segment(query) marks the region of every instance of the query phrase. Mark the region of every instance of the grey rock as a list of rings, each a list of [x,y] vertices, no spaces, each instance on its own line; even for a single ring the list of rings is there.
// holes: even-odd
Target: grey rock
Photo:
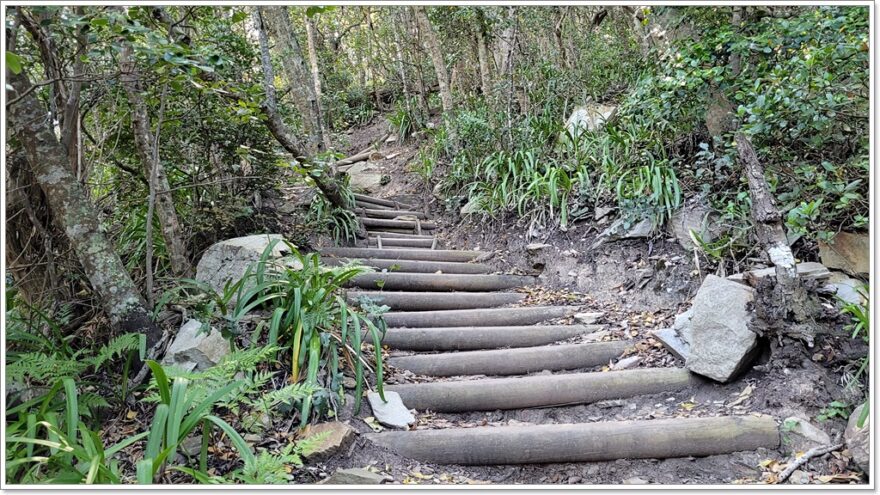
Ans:
[[[218,330],[209,327],[207,332],[202,332],[203,324],[197,320],[190,318],[180,329],[166,352],[163,363],[167,365],[172,365],[190,371],[198,371],[207,369],[216,364],[226,355],[230,353],[230,344],[221,334]]]
[[[369,194],[377,193],[381,187],[387,183],[386,176],[380,168],[368,161],[365,161],[354,164],[348,168],[347,172],[350,177],[350,185],[353,190]]]
[[[795,470],[790,476],[788,480],[790,484],[802,485],[809,484],[809,474],[801,470]]]
[[[576,108],[567,120],[566,124],[566,128],[571,135],[578,136],[585,131],[594,131],[604,126],[606,122],[612,118],[616,112],[616,106],[611,106],[592,102]]]
[[[625,232],[621,237],[624,239],[649,237],[653,233],[654,229],[651,219],[643,219]]]
[[[468,201],[460,210],[460,215],[464,216],[472,214],[480,213],[481,211],[479,203],[474,199]]]
[[[591,245],[591,249],[595,248],[607,241],[611,241],[624,239],[645,238],[650,236],[654,232],[654,227],[651,219],[644,219],[626,229],[624,219],[620,218],[615,221],[598,236],[596,241]]]
[[[844,438],[847,448],[852,456],[853,460],[863,472],[870,473],[870,414],[861,428],[858,427],[858,419],[865,405],[860,405],[851,414],[844,434]]]
[[[832,441],[829,435],[805,418],[794,416],[786,418],[783,422],[783,442],[785,446],[793,452],[810,450],[808,449],[819,446],[829,445]]]
[[[602,312],[581,312],[575,314],[574,318],[577,322],[582,324],[587,325],[593,324],[601,318],[605,314]]]
[[[842,270],[854,275],[868,274],[870,270],[870,243],[868,234],[861,234],[845,232],[838,232],[831,242],[819,241],[819,255],[823,264],[829,268]]]
[[[535,253],[544,249],[551,246],[550,244],[542,243],[531,243],[526,246],[526,250],[531,253]]]
[[[227,282],[235,283],[242,278],[250,267],[258,262],[270,242],[276,239],[280,241],[273,247],[270,259],[276,261],[283,259],[282,264],[294,269],[301,268],[300,262],[292,258],[283,258],[292,253],[289,247],[283,242],[284,238],[278,234],[261,234],[229,239],[214,244],[205,251],[197,266],[195,279],[213,287],[218,293],[222,293],[224,287]]]
[[[383,476],[361,468],[353,468],[349,469],[339,469],[332,475],[318,484],[344,485],[372,485],[381,484],[385,480]]]
[[[392,428],[404,429],[416,421],[414,416],[404,405],[399,395],[395,392],[389,391],[385,391],[384,395],[387,402],[384,402],[377,392],[369,392],[367,396],[374,416],[379,423],[387,427]]]
[[[670,219],[667,228],[670,234],[675,237],[679,244],[686,249],[691,250],[696,247],[691,236],[691,231],[695,234],[697,239],[701,239],[705,242],[710,242],[720,235],[722,229],[717,226],[717,215],[709,208],[699,204],[683,206],[673,214]]]
[[[308,426],[303,433],[303,438],[323,436],[323,439],[311,450],[302,454],[304,458],[311,461],[316,461],[324,459],[331,456],[340,450],[348,446],[353,439],[356,432],[352,427],[347,424],[336,421],[331,422],[326,422]]]
[[[614,208],[608,207],[596,207],[594,210],[594,220],[601,220],[611,214],[614,210]]]
[[[720,382],[727,382],[746,368],[757,353],[757,335],[748,328],[752,315],[748,308],[754,297],[754,290],[747,286],[711,275],[705,279],[693,301],[690,322],[689,355],[686,361],[686,367],[696,373]]]
[[[829,277],[827,284],[823,287],[826,291],[836,295],[846,303],[857,304],[864,304],[866,301],[862,294],[858,293],[865,283],[865,282],[850,277],[840,272],[832,272]]]
[[[689,345],[673,328],[665,328],[653,332],[653,336],[670,352],[678,358],[686,361],[689,354]]]
[[[635,367],[640,363],[642,357],[636,356],[632,356],[621,359],[610,368],[615,371],[624,370]]]
[[[622,484],[627,485],[645,485],[650,483],[646,480],[639,477],[632,477],[627,479],[623,480]]]

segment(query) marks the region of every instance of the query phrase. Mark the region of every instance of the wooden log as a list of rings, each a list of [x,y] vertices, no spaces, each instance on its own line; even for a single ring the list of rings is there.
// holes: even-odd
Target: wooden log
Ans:
[[[655,368],[593,373],[578,373],[508,378],[431,382],[388,386],[386,390],[397,391],[407,408],[439,412],[459,412],[515,409],[592,403],[598,401],[677,391],[697,382],[697,378],[684,368]]]
[[[363,259],[320,257],[321,264],[332,266],[338,266],[352,262],[356,262],[362,265],[392,272],[429,273],[440,273],[481,274],[490,273],[494,270],[488,265],[473,263],[447,262],[402,260],[380,259],[371,258]]]
[[[368,209],[383,209],[390,210],[396,207],[390,206],[380,205],[371,203],[367,203],[360,201],[355,200],[355,208]]]
[[[484,309],[408,312],[389,312],[384,314],[384,319],[388,327],[402,327],[413,328],[436,327],[489,326],[532,325],[552,319],[571,315],[577,312],[575,308],[564,306],[531,306],[523,307],[496,309]]]
[[[369,230],[367,233],[369,237],[375,237],[379,236],[391,238],[402,238],[425,239],[433,239],[436,238],[432,235],[422,235],[412,234],[411,231],[401,232],[392,232]]]
[[[405,229],[416,229],[418,224],[414,221],[406,220],[394,220],[370,218],[362,218],[361,221],[365,227],[379,227]],[[436,223],[429,221],[423,221],[425,222],[420,222],[418,226],[423,230],[433,230],[437,228]]]
[[[461,351],[513,347],[528,347],[550,344],[597,331],[603,327],[596,325],[546,325],[538,326],[531,325],[527,326],[463,327],[413,328],[387,328],[382,344],[394,349],[417,351]]]
[[[434,242],[433,238],[426,239],[398,238],[381,236],[382,247],[398,247],[430,249]],[[371,246],[378,246],[378,237],[372,237],[367,240]]]
[[[399,292],[377,291],[347,291],[345,297],[351,303],[356,303],[364,296],[379,305],[386,305],[396,311],[418,311],[483,308],[503,306],[520,302],[525,298],[524,294],[505,292],[464,293],[458,292],[445,293],[427,292]]]
[[[421,219],[426,219],[427,215],[422,212],[407,210],[381,209],[363,208],[356,212],[360,213],[368,217],[378,218],[393,219],[399,216],[415,216]]]
[[[394,208],[398,208],[403,207],[406,209],[411,210],[415,208],[396,201],[380,198],[378,198],[362,194],[353,193],[354,199],[363,203],[367,203],[379,205]]]
[[[530,426],[459,428],[435,430],[393,431],[365,435],[369,440],[398,454],[411,459],[442,464],[478,465],[586,462],[622,459],[699,457],[765,448],[772,449],[778,448],[780,437],[776,422],[771,416],[748,416],[684,418]]]
[[[483,274],[436,274],[375,272],[355,276],[345,285],[349,287],[355,287],[367,289],[380,289],[394,291],[457,291],[478,292],[502,290],[525,286],[535,282],[535,278],[530,276]]]
[[[321,254],[326,256],[330,256],[354,258],[368,258],[402,260],[434,261],[451,262],[465,262],[470,261],[484,253],[479,251],[451,250],[411,250],[401,249],[397,250],[368,248],[327,247],[320,250]]]
[[[336,161],[334,165],[337,167],[346,167],[362,161],[371,160],[384,159],[385,156],[373,149],[369,149],[346,158]],[[374,153],[377,157],[373,158]]]
[[[395,367],[408,370],[420,375],[433,376],[486,375],[505,375],[524,374],[546,370],[556,371],[588,368],[609,363],[611,359],[620,355],[629,345],[624,341],[606,342],[583,344],[549,345],[534,347],[495,350],[469,351],[453,353],[425,354],[389,358],[389,364]]]

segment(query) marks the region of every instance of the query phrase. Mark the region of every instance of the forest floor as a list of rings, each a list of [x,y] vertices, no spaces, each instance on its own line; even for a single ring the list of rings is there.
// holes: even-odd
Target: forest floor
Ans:
[[[538,274],[540,287],[530,289],[529,302],[578,305],[585,311],[602,312],[601,322],[613,337],[632,343],[631,353],[642,357],[638,367],[664,367],[684,365],[651,336],[653,330],[670,327],[675,315],[685,311],[710,267],[696,265],[694,257],[669,236],[613,242],[588,250],[604,227],[591,219],[570,226],[566,231],[531,232],[536,235],[527,239],[528,226],[460,217],[454,212],[447,212],[426,183],[407,165],[417,154],[418,143],[385,143],[379,151],[395,158],[371,163],[391,180],[371,194],[417,205],[439,222],[437,235],[448,249],[479,249],[498,253],[490,262],[501,272]],[[682,417],[699,417],[761,413],[771,415],[780,422],[793,415],[807,419],[834,439],[842,435],[847,418],[834,416],[820,422],[817,418],[832,402],[853,400],[846,387],[847,361],[837,353],[851,341],[843,329],[844,319],[824,321],[826,334],[820,335],[812,349],[789,341],[772,355],[766,349],[755,367],[728,385],[705,381],[678,392],[573,406],[460,414],[446,414],[418,411],[416,429],[566,423]],[[427,464],[404,458],[357,437],[351,447],[320,463],[311,463],[298,473],[296,483],[315,483],[339,468],[365,468],[384,475],[387,483],[424,484],[716,484],[769,482],[801,447],[783,431],[783,446],[777,450],[761,450],[697,458],[657,459],[537,465],[469,466]],[[798,482],[823,483],[865,482],[863,476],[851,470],[846,450],[815,458],[806,465]],[[386,120],[377,117],[371,124],[353,131],[348,137],[353,153],[361,150],[387,133]],[[360,433],[370,432],[376,425],[364,420],[372,415],[365,400],[361,412],[348,421]],[[550,244],[533,255],[525,245],[536,242]],[[402,381],[402,373],[389,368],[388,383]]]

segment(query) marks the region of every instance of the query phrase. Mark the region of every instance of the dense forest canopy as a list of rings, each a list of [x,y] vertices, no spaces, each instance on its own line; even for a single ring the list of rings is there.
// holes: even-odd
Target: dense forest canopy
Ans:
[[[281,406],[302,425],[334,413],[343,395],[343,370],[357,374],[357,395],[372,383],[382,387],[381,310],[351,308],[333,292],[360,271],[322,273],[314,256],[299,259],[306,268],[280,283],[261,285],[246,298],[234,285],[224,294],[194,295],[205,288],[192,280],[201,255],[216,241],[256,233],[282,232],[305,252],[312,235],[326,235],[343,244],[362,236],[348,177],[338,169],[343,158],[364,150],[352,149],[350,130],[384,118],[390,133],[419,150],[409,165],[449,213],[531,233],[562,230],[593,217],[597,207],[618,208],[625,229],[648,219],[655,234],[688,199],[705,205],[724,227],[709,239],[695,234],[696,255],[712,266],[739,267],[759,254],[747,176],[738,160],[738,134],[754,146],[796,258],[816,261],[819,245],[842,231],[866,231],[869,223],[869,7],[850,6],[347,6],[19,6],[5,7],[6,170],[7,483],[189,481],[288,482],[285,466],[300,464],[308,441],[255,456],[236,430]],[[180,309],[220,325],[235,349],[226,364],[185,380],[153,361]],[[149,429],[101,435],[102,420],[127,414],[140,399],[168,424],[168,437],[156,437]],[[255,330],[272,336],[267,347],[241,345],[255,325],[244,316],[255,308],[269,315]],[[201,455],[175,458],[179,441],[198,427],[205,438]],[[209,436],[230,438],[237,455],[209,462],[206,455]],[[291,216],[277,208],[291,187],[315,191]],[[570,125],[577,112],[602,116],[601,125]],[[110,454],[132,448],[138,453],[118,460]],[[360,325],[370,326],[361,343]]]

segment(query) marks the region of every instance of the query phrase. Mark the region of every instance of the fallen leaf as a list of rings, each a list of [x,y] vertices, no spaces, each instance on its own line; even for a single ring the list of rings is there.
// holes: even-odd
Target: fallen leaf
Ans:
[[[385,428],[379,424],[373,416],[363,418],[363,421],[375,432],[381,432]]]
[[[129,410],[126,415],[126,418],[129,420],[134,420],[137,416],[138,415],[137,411],[131,410]]]

